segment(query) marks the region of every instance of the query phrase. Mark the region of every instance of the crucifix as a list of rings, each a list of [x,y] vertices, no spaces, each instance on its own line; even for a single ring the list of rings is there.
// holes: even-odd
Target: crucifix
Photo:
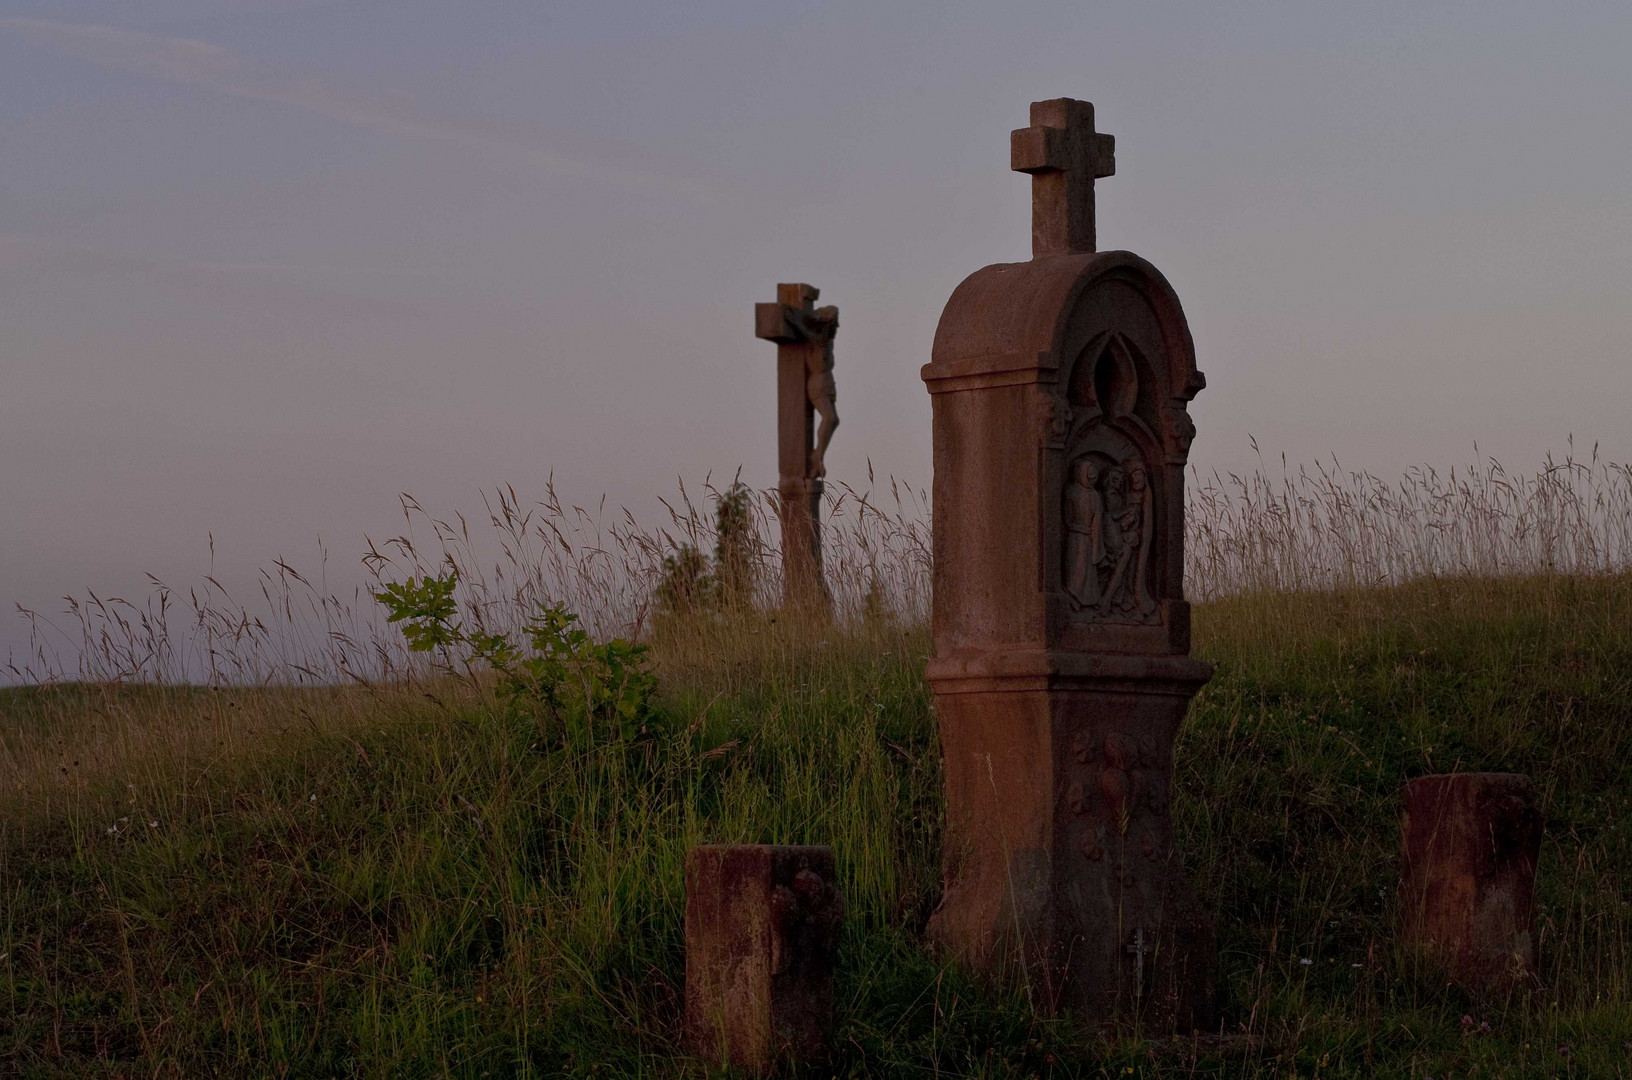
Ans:
[[[834,340],[838,326],[838,309],[832,306],[814,307],[820,290],[803,283],[779,283],[776,302],[755,304],[755,335],[778,345],[778,510],[782,539],[784,605],[829,609],[831,602],[821,574],[820,506],[825,470],[825,453],[839,419],[835,409]]]
[[[1114,137],[1094,130],[1094,106],[1089,102],[1064,98],[1032,103],[1030,111],[1031,126],[1011,132],[1011,169],[1032,175],[1032,231],[1033,257],[1096,251],[1094,180],[1114,175]]]

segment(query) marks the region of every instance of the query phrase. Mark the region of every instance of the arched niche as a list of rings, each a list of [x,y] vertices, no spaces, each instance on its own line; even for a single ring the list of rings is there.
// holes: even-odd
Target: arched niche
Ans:
[[[1165,483],[1159,439],[1139,413],[1150,413],[1148,389],[1155,375],[1139,350],[1124,335],[1110,331],[1089,341],[1062,374],[1070,417],[1063,448],[1059,584],[1066,623],[1152,625],[1160,622],[1160,599],[1166,592],[1164,580],[1166,536],[1160,527]]]

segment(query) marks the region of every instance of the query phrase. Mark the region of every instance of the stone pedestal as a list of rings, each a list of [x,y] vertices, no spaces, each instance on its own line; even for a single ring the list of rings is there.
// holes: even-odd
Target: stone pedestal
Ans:
[[[1173,739],[1191,697],[1210,670],[1185,658],[1093,657],[1056,653],[989,661],[932,660],[931,673],[944,750],[948,811],[944,897],[929,933],[963,963],[1026,987],[1038,1008],[1050,1013],[1068,1009],[1091,1018],[1137,1017],[1160,1029],[1189,1031],[1211,1025],[1214,999],[1212,925],[1191,894],[1173,857],[1170,812]]]
[[[824,485],[821,479],[806,477],[783,477],[778,484],[777,511],[781,535],[783,578],[783,607],[823,614],[831,607],[831,600],[823,577],[820,514]]]
[[[697,846],[688,853],[686,872],[686,967],[685,1024],[690,1051],[707,1060],[760,1072],[768,1071],[780,1056],[812,1061],[826,1053],[833,1015],[833,967],[845,904],[835,882],[832,848],[812,846]]]
[[[924,378],[932,396],[934,420],[934,656],[928,667],[944,750],[947,814],[943,900],[929,930],[951,955],[981,971],[1022,982],[1044,1010],[1071,1009],[1094,1019],[1137,1018],[1152,1029],[1191,1031],[1211,1024],[1214,998],[1212,928],[1174,861],[1170,819],[1173,740],[1190,700],[1212,670],[1189,656],[1189,610],[1182,593],[1184,473],[1193,430],[1185,405],[1204,384],[1179,300],[1156,268],[1129,252],[1094,252],[1092,180],[1112,172],[1110,139],[1093,131],[1092,105],[1063,99],[1032,105],[1033,126],[1013,134],[1013,167],[1034,174],[1033,260],[981,269],[960,284],[944,310]]]
[[[1463,773],[1420,777],[1403,787],[1400,898],[1402,940],[1462,984],[1479,989],[1498,989],[1532,977],[1535,967],[1532,904],[1542,828],[1531,779],[1519,774]]]

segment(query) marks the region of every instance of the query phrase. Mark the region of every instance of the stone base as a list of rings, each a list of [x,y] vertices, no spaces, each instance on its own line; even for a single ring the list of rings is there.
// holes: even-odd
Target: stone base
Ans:
[[[825,1053],[832,1025],[834,959],[845,905],[836,885],[832,848],[816,846],[695,846],[687,857],[685,1032],[689,1050],[707,1060],[760,1072],[771,1070],[778,1058],[817,1059]]]
[[[1403,787],[1400,900],[1402,942],[1419,951],[1459,983],[1477,989],[1499,989],[1533,977],[1535,968],[1532,910],[1535,874],[1543,827],[1530,778],[1518,774],[1464,773],[1420,777]]]
[[[1153,1033],[1207,1030],[1215,1020],[1213,925],[1188,888],[1172,850],[1170,807],[1173,740],[1191,697],[1211,673],[1207,665],[1181,657],[1099,657],[1094,668],[1066,674],[1040,654],[1043,672],[1025,677],[1012,656],[1001,659],[1002,675],[983,674],[978,667],[938,660],[930,664],[945,761],[948,812],[943,901],[930,922],[930,935],[963,964],[1026,987],[1040,1010],[1069,1010],[1091,1020],[1129,1020]]]
[[[820,519],[821,502],[824,485],[822,479],[784,476],[779,483],[777,508],[782,540],[783,598],[784,607],[817,616],[824,616],[831,611],[831,599],[823,576]]]

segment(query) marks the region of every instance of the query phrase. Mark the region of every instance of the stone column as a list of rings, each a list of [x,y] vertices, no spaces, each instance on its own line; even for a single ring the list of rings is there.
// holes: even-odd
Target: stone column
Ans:
[[[1094,252],[1092,181],[1114,172],[1111,138],[1094,132],[1091,104],[1064,99],[1032,105],[1032,126],[1011,136],[1011,167],[1034,175],[1033,260],[982,268],[957,287],[943,313],[923,376],[933,400],[935,653],[927,668],[942,738],[946,782],[945,893],[929,932],[953,956],[972,967],[1023,983],[1044,1010],[1072,1009],[1090,1018],[1139,1017],[1150,1028],[1188,1031],[1210,1025],[1214,999],[1211,923],[1189,891],[1173,853],[1170,813],[1174,739],[1190,700],[1212,669],[1188,656],[1190,621],[1182,587],[1185,464],[1194,430],[1185,406],[1204,384],[1178,297],[1156,268],[1129,252]]]
[[[1402,788],[1400,911],[1402,940],[1462,984],[1479,989],[1497,989],[1534,976],[1535,956],[1532,923],[1534,883],[1543,827],[1531,779],[1520,774],[1462,773],[1419,777]]]
[[[763,1073],[769,1071],[780,1057],[816,1060],[826,1052],[833,1021],[833,969],[845,904],[836,884],[832,848],[811,846],[734,845],[694,847],[687,855],[685,928],[686,948],[685,1030],[689,1049],[703,1059]]]

